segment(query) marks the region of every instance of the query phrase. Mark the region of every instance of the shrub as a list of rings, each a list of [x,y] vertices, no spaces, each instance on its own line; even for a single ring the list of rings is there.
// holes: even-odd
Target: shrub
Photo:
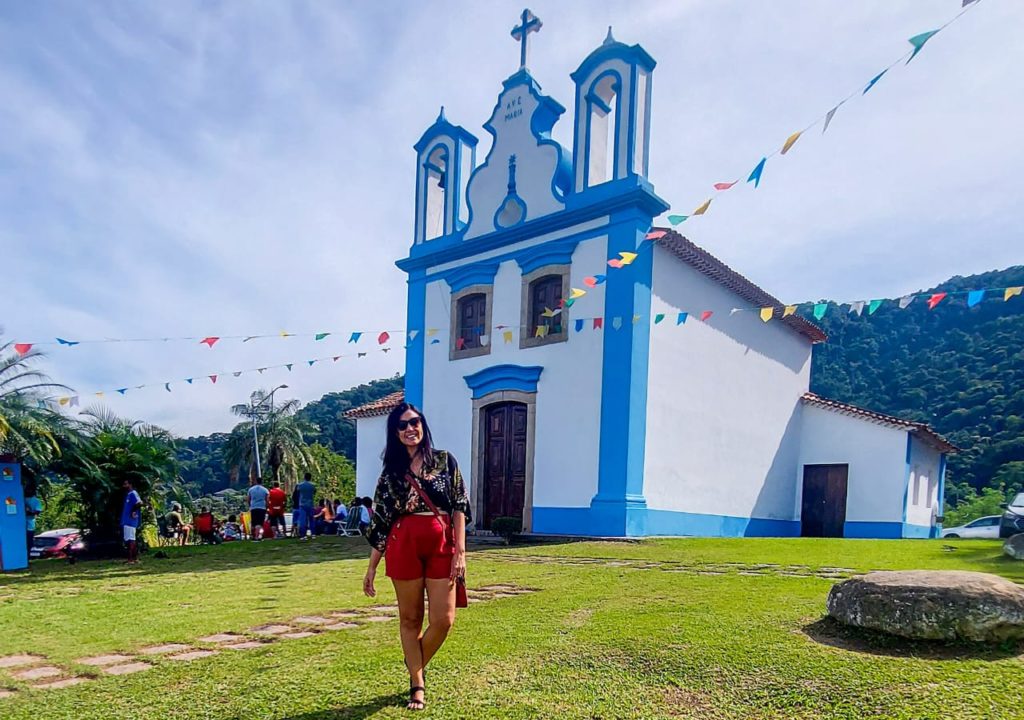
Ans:
[[[491,529],[493,533],[504,538],[507,544],[511,541],[512,536],[522,531],[522,521],[520,518],[503,516],[494,519],[491,524]]]

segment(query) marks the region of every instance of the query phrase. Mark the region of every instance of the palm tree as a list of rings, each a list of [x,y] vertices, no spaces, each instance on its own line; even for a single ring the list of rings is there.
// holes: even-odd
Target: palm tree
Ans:
[[[71,390],[65,386],[51,382],[46,375],[32,366],[44,355],[34,350],[24,353],[13,351],[13,341],[0,345],[0,457],[7,456],[26,464],[25,474],[30,477],[61,454],[62,441],[70,439],[73,434],[70,423],[66,417],[52,409],[51,404],[45,401],[44,392],[48,390]]]
[[[279,482],[287,491],[294,485],[302,471],[315,467],[315,462],[304,437],[318,430],[314,424],[295,416],[301,402],[293,399],[276,406],[265,404],[269,394],[264,390],[258,390],[252,394],[250,403],[232,406],[232,413],[248,419],[233,429],[225,445],[224,455],[226,463],[235,479],[240,472],[245,472],[250,480],[256,476],[256,461],[252,422],[256,423],[259,445],[260,457],[273,480]]]

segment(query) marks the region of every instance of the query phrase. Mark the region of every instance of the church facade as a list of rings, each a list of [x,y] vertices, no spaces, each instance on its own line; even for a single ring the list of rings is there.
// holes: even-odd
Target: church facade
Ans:
[[[408,276],[408,339],[404,398],[428,416],[436,442],[459,458],[475,505],[475,527],[486,531],[496,517],[520,517],[526,533],[622,537],[655,535],[929,537],[940,528],[945,454],[955,449],[927,427],[810,395],[811,346],[826,339],[821,328],[795,314],[765,324],[755,312],[730,313],[730,309],[780,305],[775,298],[678,233],[651,226],[669,208],[648,179],[654,59],[642,48],[607,37],[571,74],[576,94],[565,121],[574,129],[571,149],[552,139],[551,129],[568,111],[542,90],[527,68],[527,42],[541,22],[526,10],[513,34],[521,43],[520,69],[505,80],[484,129],[493,139],[487,157],[477,162],[477,137],[441,114],[416,143],[416,212],[412,248],[397,264]],[[372,496],[384,441],[383,416],[403,398],[397,395],[349,412],[358,423],[357,492]]]

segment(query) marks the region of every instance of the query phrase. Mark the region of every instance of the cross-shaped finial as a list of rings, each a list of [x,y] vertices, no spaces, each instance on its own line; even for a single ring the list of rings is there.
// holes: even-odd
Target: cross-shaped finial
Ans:
[[[528,37],[530,33],[538,32],[542,26],[541,20],[534,15],[529,9],[524,9],[521,15],[521,24],[513,28],[511,34],[513,38],[520,42],[521,46],[521,56],[520,69],[526,69],[528,52]]]

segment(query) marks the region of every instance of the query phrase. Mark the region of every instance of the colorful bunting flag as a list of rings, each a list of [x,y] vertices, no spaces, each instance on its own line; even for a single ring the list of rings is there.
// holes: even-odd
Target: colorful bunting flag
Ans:
[[[645,239],[653,241],[661,238],[665,236],[667,232],[663,230],[652,230],[645,235]]]
[[[284,330],[281,330],[279,334],[281,336],[280,337],[284,338],[292,336],[293,335]]]
[[[381,332],[377,339],[379,345],[382,345],[390,339],[390,334],[386,331]]]
[[[510,330],[505,330],[503,333],[503,338],[505,343],[508,344],[512,342],[513,336],[513,332]]]
[[[490,338],[489,334],[481,334],[479,339],[481,346],[488,346]]]
[[[368,354],[365,352],[358,352],[357,355],[357,359],[365,357]],[[288,366],[289,368],[290,371],[290,366]]]
[[[15,351],[20,355],[24,355],[31,351],[33,344],[29,343],[16,343],[14,346]]]
[[[732,188],[739,181],[737,180],[730,182],[719,182],[714,184],[713,187],[716,191],[724,191]]]
[[[319,341],[329,336],[332,333],[325,332],[323,333],[319,333],[315,334],[315,341]]]
[[[621,260],[621,265],[628,265],[632,263],[637,257],[637,253],[624,251],[619,253]]]
[[[878,309],[882,304],[883,301],[880,299],[874,299],[876,300],[871,300],[868,306],[868,314],[873,315]]]
[[[358,343],[361,336],[363,332],[353,332],[350,336],[349,343]]]
[[[816,303],[813,310],[813,315],[816,319],[820,321],[824,316],[826,312],[828,307],[828,303]]]
[[[798,131],[789,136],[782,147],[781,152],[782,155],[785,155],[788,151],[792,147],[802,134],[802,131]]]
[[[263,374],[263,373],[267,368],[263,367],[265,368],[258,368],[257,370],[259,374]]]
[[[612,321],[612,326],[614,330],[619,330],[622,326],[622,318],[619,316],[615,316]]]
[[[574,322],[574,328],[577,333],[582,331],[584,327],[584,319],[576,319]]]
[[[315,359],[313,360],[308,360],[307,362],[310,367],[314,365],[317,361]]]
[[[614,258],[607,261],[608,266],[616,269],[621,268],[624,264],[622,260],[618,258]]]
[[[677,316],[676,324],[679,325],[685,324],[689,313],[684,312],[680,312]],[[702,320],[707,319],[702,316]]]
[[[59,337],[55,340],[61,345],[70,346],[74,346],[81,343],[78,341],[70,341]]]
[[[440,344],[440,340],[436,338],[432,340],[430,344]]]
[[[762,307],[759,314],[762,321],[766,323],[772,319],[774,312],[774,307]]]
[[[866,94],[884,75],[887,71],[887,69],[882,71],[877,75],[871,79],[863,91],[862,95]]]
[[[637,314],[634,314],[632,318],[632,322],[634,325],[638,323],[641,318],[641,316]]]
[[[546,336],[548,332],[548,325],[538,325],[535,331],[535,337],[542,338]]]
[[[100,391],[95,393],[96,396],[101,398],[104,396],[104,392],[102,391]]]
[[[783,318],[788,317],[796,313],[798,305],[789,305],[784,307]]]
[[[241,371],[237,371],[232,373],[234,377],[240,377],[242,373]]]
[[[906,65],[918,54],[929,39],[939,31],[937,30],[932,30],[913,36],[908,40],[912,45],[914,49],[907,61]]]
[[[200,341],[200,344],[205,344],[211,348],[221,339],[217,336],[209,336]]]
[[[570,299],[564,301],[564,306],[567,307],[572,307],[572,305],[576,302],[576,298],[568,298]]]
[[[243,343],[245,343],[249,342],[249,341],[257,338],[259,336],[249,336],[245,338],[244,337]]]
[[[290,372],[292,371],[293,364],[290,363],[285,365],[286,369]]]
[[[760,161],[751,173],[747,180],[747,182],[753,181],[755,185],[755,190],[759,185],[759,184],[767,158],[762,158]]]
[[[547,318],[552,318],[556,316],[560,311],[552,310],[551,308],[545,307],[541,314],[542,317]]]
[[[834,116],[839,108],[843,104],[841,103],[834,107],[826,114],[823,127],[822,134],[826,132]]]
[[[415,340],[419,333],[419,329],[408,330],[408,338],[409,342],[411,342]]]
[[[193,384],[193,378],[187,378],[186,381],[189,385]]]
[[[386,348],[382,348],[382,352],[386,354],[387,353],[392,349],[388,347],[384,347]]]
[[[171,392],[170,385],[170,383],[166,383],[165,382],[164,387],[167,392]]]
[[[121,389],[117,389],[117,392],[122,395],[125,395],[127,391],[128,388],[119,388]]]
[[[985,294],[985,290],[976,290],[968,292],[967,303],[967,307],[973,307],[980,303],[983,299]]]
[[[570,295],[570,299],[576,299],[582,297],[586,295],[586,291],[576,288],[571,288]]]
[[[667,217],[670,224],[674,227],[678,225],[687,220],[689,216],[685,215],[676,214],[672,214]]]
[[[69,406],[72,407],[78,407],[79,405],[79,398],[78,396],[74,396],[70,398]]]
[[[596,278],[592,276],[588,276],[583,279],[583,283],[588,287],[593,288],[598,284]]]
[[[691,213],[692,216],[697,216],[702,215],[706,213],[713,199],[707,199],[707,200]]]
[[[905,309],[912,303],[916,296],[914,295],[908,295],[901,297],[898,301],[898,305],[900,309]]]
[[[1016,296],[1020,296],[1024,290],[1024,286],[1015,286],[1006,288],[1004,292],[1004,302],[1008,301],[1012,297]]]
[[[978,1],[979,0],[962,0],[962,7],[965,7]]]
[[[215,373],[214,375],[209,375],[208,377],[214,385],[217,381],[218,376]]]
[[[866,303],[863,301],[855,301],[850,304],[850,313],[860,316],[864,309]]]
[[[603,329],[603,318],[594,318],[592,326],[594,330]]]
[[[742,312],[742,308],[734,308],[736,307],[732,308],[729,310],[730,317],[738,313]]]
[[[456,341],[456,350],[460,350],[464,349],[465,344],[465,340],[463,337],[459,337]]]
[[[68,397],[61,397],[58,399],[58,403],[61,407],[66,405],[70,402],[70,398]]]
[[[931,295],[927,302],[929,310],[933,309],[946,297],[947,293],[942,292]]]
[[[333,362],[337,362],[342,356],[333,356],[332,359]]]
[[[607,276],[598,274],[594,276],[595,280],[598,285],[602,284],[606,281],[606,277]]]
[[[654,324],[659,324],[663,321],[665,317],[665,313],[659,313],[655,315],[654,320]]]
[[[701,313],[700,321],[705,322],[713,315],[713,311],[710,311],[706,310]]]
[[[438,329],[434,328],[431,328],[427,330],[427,337],[433,337],[438,333]]]

